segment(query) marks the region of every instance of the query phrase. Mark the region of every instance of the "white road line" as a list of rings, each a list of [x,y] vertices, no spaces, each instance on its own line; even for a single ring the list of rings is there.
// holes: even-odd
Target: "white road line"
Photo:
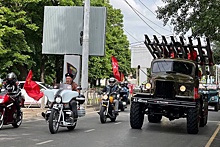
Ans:
[[[122,122],[116,122],[118,123],[113,123],[116,124],[120,124]]]
[[[36,144],[36,145],[40,145],[48,143],[54,141],[52,140],[48,140],[43,142],[37,143]]]
[[[92,129],[84,131],[86,133],[90,132],[95,130],[96,129]]]

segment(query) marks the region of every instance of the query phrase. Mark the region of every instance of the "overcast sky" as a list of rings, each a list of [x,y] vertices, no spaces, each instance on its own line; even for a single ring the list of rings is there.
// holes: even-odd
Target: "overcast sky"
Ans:
[[[157,5],[158,6],[164,5],[163,4],[162,0],[115,0],[110,0],[111,6],[112,4],[114,8],[119,9],[121,10],[123,15],[124,15],[124,31],[128,38],[131,44],[134,45],[133,43],[140,41],[144,41],[144,34],[147,34],[151,39],[153,35],[157,35],[159,38],[161,35],[165,35],[164,36],[173,34],[173,28],[170,26],[163,26],[163,24],[162,20],[157,19],[156,16],[155,10],[157,9]],[[141,18],[135,13],[129,5],[129,4],[135,9],[140,12],[136,12],[141,16]],[[127,4],[125,1],[129,2]]]

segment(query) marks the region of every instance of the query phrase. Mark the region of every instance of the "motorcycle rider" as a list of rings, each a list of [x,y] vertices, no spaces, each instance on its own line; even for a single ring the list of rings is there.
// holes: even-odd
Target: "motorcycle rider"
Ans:
[[[20,89],[18,88],[17,81],[18,83],[17,77],[14,72],[9,72],[11,73],[8,73],[4,83],[4,87],[8,92],[8,94],[14,95],[19,94],[15,97],[14,102],[14,103],[16,107],[17,111],[17,115],[18,117],[21,116],[20,98],[21,96]]]
[[[122,96],[125,101],[127,104],[128,99],[129,89],[126,87],[125,82],[121,82],[120,85],[120,96],[121,98]],[[124,96],[126,92],[126,96],[124,97]]]
[[[113,93],[111,92],[116,92],[116,94],[118,94],[120,89],[118,85],[116,83],[116,79],[113,77],[112,76],[109,80],[109,85],[105,86],[102,91],[103,92],[107,93],[105,92]],[[115,113],[117,116],[118,113],[119,101],[116,97],[116,99],[114,99],[115,107]]]
[[[77,89],[78,87],[78,85],[73,81],[74,75],[71,73],[67,73],[65,74],[66,82],[65,84],[68,84],[72,86],[72,91],[77,91],[78,93],[81,92]],[[70,102],[70,105],[72,109],[74,115],[74,119],[77,119],[78,118],[77,107],[77,103],[74,97]]]

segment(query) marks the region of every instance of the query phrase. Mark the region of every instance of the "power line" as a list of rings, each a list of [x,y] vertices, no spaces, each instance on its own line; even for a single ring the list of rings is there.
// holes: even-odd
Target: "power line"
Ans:
[[[139,14],[141,14],[144,17],[153,23],[158,26],[157,24],[152,21],[144,16],[143,14],[142,14],[128,3],[127,0],[124,0],[129,6],[136,13],[136,15],[138,15],[138,16],[144,23],[147,24],[151,29],[154,30],[157,34],[162,35],[147,23]],[[170,32],[169,30],[167,30],[161,27],[163,29]],[[137,13],[137,12],[139,12]],[[138,14],[138,13],[140,13]],[[160,27],[160,26],[159,26]]]
[[[147,8],[151,13],[152,11],[152,14],[156,16],[156,14],[151,10],[140,0],[139,0],[141,4],[145,6],[145,8]]]
[[[130,6],[128,7],[132,7],[131,8],[136,14],[137,15],[138,15],[141,20],[146,24],[153,30],[157,33],[157,34],[162,35],[154,29],[141,17],[134,9],[127,1],[128,0],[123,0]]]
[[[139,40],[137,39],[132,35],[124,28],[125,32],[127,32],[127,34],[131,36],[131,37],[137,41]]]

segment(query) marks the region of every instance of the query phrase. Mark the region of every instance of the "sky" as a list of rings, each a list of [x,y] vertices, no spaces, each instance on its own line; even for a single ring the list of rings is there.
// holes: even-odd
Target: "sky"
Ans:
[[[156,18],[156,14],[155,10],[157,9],[157,6],[160,6],[164,5],[162,1],[163,0],[114,0],[110,0],[110,4],[115,8],[121,10],[123,15],[124,15],[124,31],[127,36],[130,43],[131,47],[138,45],[137,42],[144,41],[144,34],[146,34],[151,38],[153,38],[153,35],[157,35],[158,39],[161,35],[168,36],[173,35],[173,27],[169,25],[163,26],[163,21]],[[129,5],[129,4],[135,9],[139,12],[137,12],[141,17],[141,18],[135,13]],[[129,2],[127,4],[125,1]]]

